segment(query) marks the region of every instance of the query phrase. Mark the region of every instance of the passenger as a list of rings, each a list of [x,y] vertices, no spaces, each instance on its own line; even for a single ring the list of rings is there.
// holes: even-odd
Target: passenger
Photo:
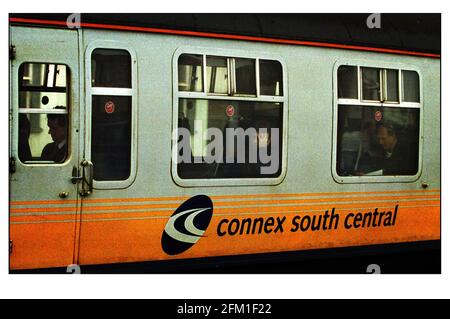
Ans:
[[[53,142],[48,144],[43,148],[41,156],[41,160],[47,161],[62,162],[65,160],[67,152],[67,118],[66,114],[48,114],[47,119],[48,117],[47,124],[49,128],[49,134],[51,135]],[[54,109],[66,109],[62,106],[58,106]]]
[[[379,143],[377,138],[376,129],[376,125],[374,121],[368,121],[363,124],[361,131],[358,154],[356,161],[355,168],[355,175],[361,176],[371,172],[379,170],[380,160],[382,161],[384,158],[384,153],[383,149]]]
[[[18,153],[19,159],[23,162],[27,161],[32,159],[32,156],[29,143],[29,139],[31,130],[31,127],[29,119],[28,119],[26,114],[20,114],[19,117],[19,133],[18,137],[19,141],[18,148]]]
[[[383,175],[414,175],[417,171],[417,152],[413,152],[406,142],[399,139],[399,138],[394,125],[386,123],[380,123],[377,127],[377,136],[379,144],[381,145],[384,151],[384,158],[382,161]]]

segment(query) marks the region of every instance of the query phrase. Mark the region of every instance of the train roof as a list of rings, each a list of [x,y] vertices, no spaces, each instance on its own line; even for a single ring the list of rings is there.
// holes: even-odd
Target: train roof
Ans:
[[[393,53],[417,53],[423,56],[440,57],[441,47],[441,14],[381,14],[381,27],[369,29],[366,21],[370,14],[267,14],[251,14],[217,13],[195,14],[182,13],[150,14],[87,14],[81,14],[81,28],[97,28],[162,33],[169,33],[193,36],[208,36],[212,37],[291,44],[298,44],[333,47],[347,49],[357,49]],[[25,24],[63,26],[70,14],[16,14],[10,14],[10,22],[16,24]]]

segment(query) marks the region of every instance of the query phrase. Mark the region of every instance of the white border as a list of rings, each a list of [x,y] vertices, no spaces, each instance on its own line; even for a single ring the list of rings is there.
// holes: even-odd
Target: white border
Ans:
[[[85,276],[36,275],[18,276],[8,275],[8,248],[6,243],[0,246],[0,297],[5,298],[166,298],[307,298],[435,298],[450,298],[450,262],[448,250],[448,235],[442,237],[443,247],[443,275],[434,276],[426,275],[301,275],[152,275],[148,276],[136,275],[121,276],[117,275]],[[71,3],[69,8],[67,2],[43,0],[39,2],[2,2],[1,27],[2,44],[8,42],[8,12],[38,12],[42,11],[75,12],[104,12],[106,8],[112,12],[217,12],[225,9],[222,3],[203,0],[188,2],[179,0],[148,3],[136,0],[128,0],[126,8],[120,3],[109,2],[106,7],[103,3],[83,0]],[[289,0],[280,0],[275,3],[271,2],[257,2],[259,12],[355,12],[444,12],[442,24],[443,35],[450,35],[450,28],[448,3],[432,0],[426,2],[413,0],[406,6],[401,2],[395,2],[391,0],[379,0],[375,2],[364,2],[353,0],[345,2],[330,1],[296,2]],[[444,164],[449,160],[449,145],[442,143],[442,226],[444,234],[448,231],[450,224],[448,195],[450,172]],[[8,234],[8,201],[6,190],[1,200],[0,233]],[[255,3],[238,0],[229,0],[227,8],[238,8],[242,12],[255,12]],[[8,136],[8,117],[3,115],[0,119],[1,138],[6,144]],[[450,63],[443,63],[441,76],[443,85],[449,83]],[[3,190],[7,189],[8,173],[4,168],[0,173],[0,179],[4,184]],[[442,138],[450,136],[450,126],[442,120]],[[448,90],[442,90],[442,105],[450,104],[450,96]],[[448,38],[442,36],[444,56],[450,49]],[[9,67],[4,62],[0,67],[6,82]],[[442,108],[442,119],[448,120],[450,116],[450,109]],[[9,88],[4,84],[1,88],[6,103]],[[0,54],[4,61],[8,61],[7,50],[1,50]],[[8,156],[7,148],[1,148],[2,158],[6,160]]]

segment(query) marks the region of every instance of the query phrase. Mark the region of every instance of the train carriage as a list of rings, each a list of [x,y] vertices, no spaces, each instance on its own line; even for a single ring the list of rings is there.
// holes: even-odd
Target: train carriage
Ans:
[[[368,29],[366,15],[55,15],[11,14],[10,19],[10,271],[65,270],[68,265],[79,265],[82,270],[109,265],[142,265],[149,274],[158,268],[185,272],[183,261],[192,266],[207,263],[213,267],[226,260],[239,264],[264,258],[276,260],[278,256],[320,256],[322,263],[337,252],[351,249],[349,257],[356,258],[364,251],[375,250],[380,254],[390,251],[440,249],[440,15],[381,15],[385,29]]]

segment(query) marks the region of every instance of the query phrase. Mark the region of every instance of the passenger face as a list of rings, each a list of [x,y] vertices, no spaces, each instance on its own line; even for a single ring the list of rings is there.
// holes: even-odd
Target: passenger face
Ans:
[[[377,131],[377,136],[379,144],[381,145],[386,152],[392,152],[395,146],[396,146],[397,140],[395,136],[393,135],[389,135],[388,131],[385,127],[381,126]]]
[[[49,128],[49,132],[48,132],[51,136],[54,142],[60,143],[61,142],[66,138],[66,131],[65,127],[60,125],[57,119],[50,120],[50,118],[47,122],[47,124]]]

